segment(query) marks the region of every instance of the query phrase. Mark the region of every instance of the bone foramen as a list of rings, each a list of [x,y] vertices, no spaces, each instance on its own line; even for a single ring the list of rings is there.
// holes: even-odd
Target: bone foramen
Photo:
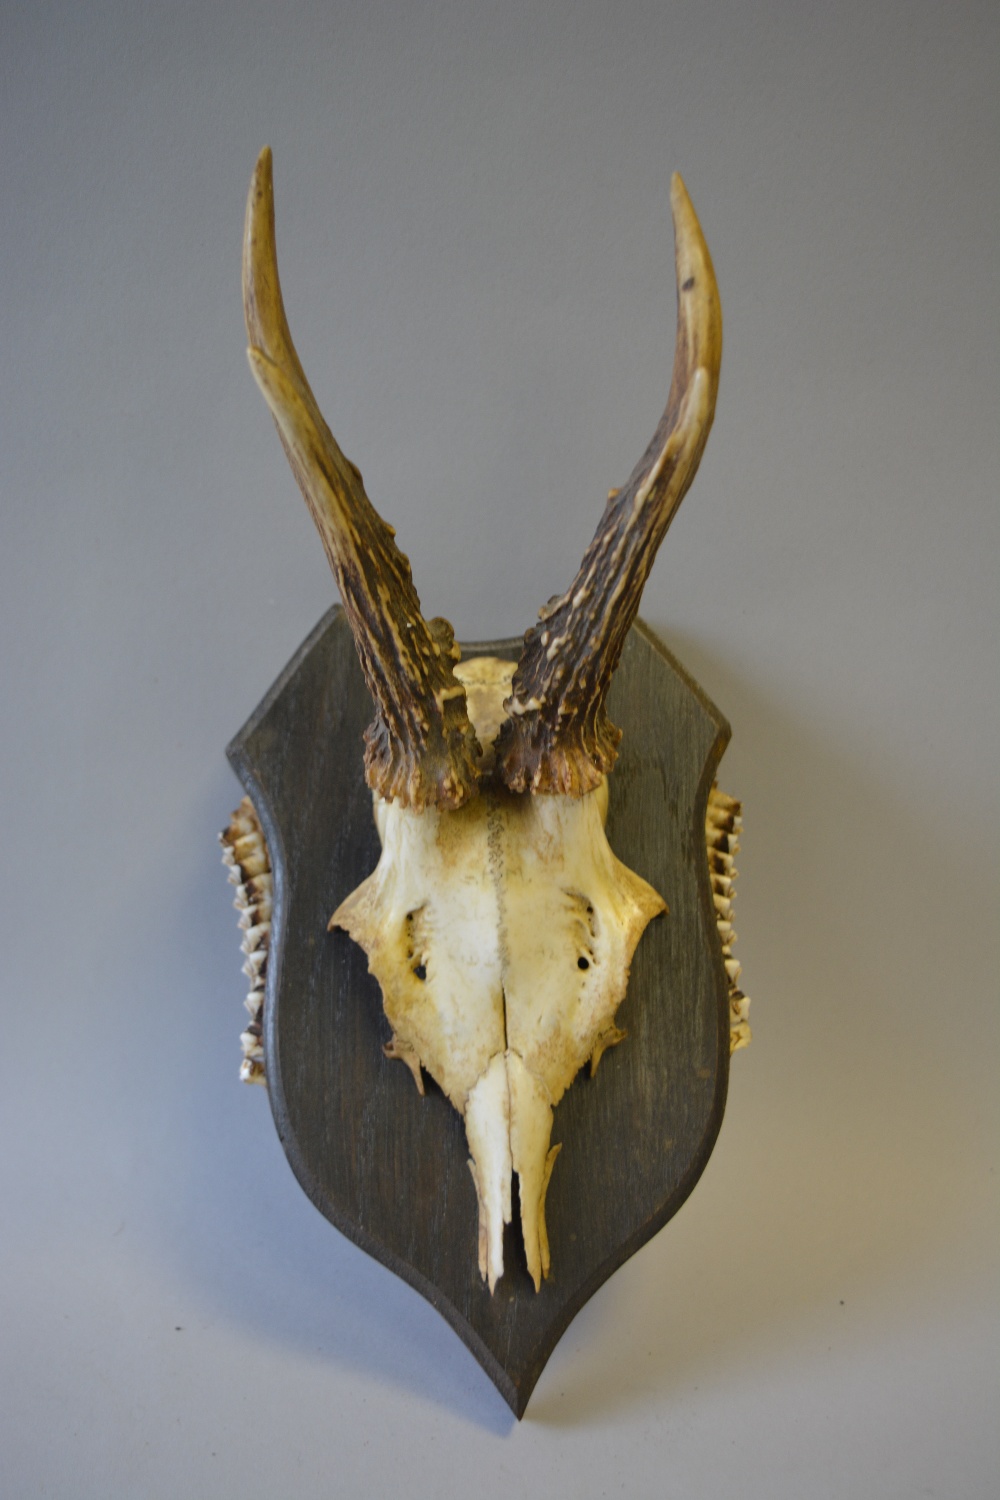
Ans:
[[[251,985],[244,1004],[252,1019],[240,1038],[243,1055],[239,1076],[243,1082],[261,1084],[266,1082],[262,1032],[267,960],[270,942],[272,879],[268,851],[253,804],[246,796],[219,837],[223,850],[223,862],[236,891],[233,905],[238,910],[244,957],[243,969]],[[742,828],[742,805],[712,784],[706,814],[706,850],[717,922],[730,996],[730,1051],[735,1052],[748,1046],[753,1036],[748,1021],[750,1001],[740,988],[741,966],[731,953],[737,940],[733,919],[737,872],[734,861]],[[490,669],[499,669],[499,681],[506,683],[510,665],[481,657],[463,667],[463,675],[471,679],[470,708],[479,694],[484,717],[489,711],[489,700],[484,701]],[[395,1039],[386,1049],[388,1055],[408,1062],[420,1092],[424,1092],[418,1054]],[[596,1045],[591,1068],[595,1068],[604,1048],[625,1036],[614,1027],[603,1045]]]
[[[614,857],[604,832],[610,772],[620,736],[604,712],[605,697],[658,546],[697,468],[713,418],[721,352],[721,313],[711,260],[685,187],[675,175],[672,186],[679,313],[673,376],[666,411],[645,455],[622,491],[614,493],[570,590],[543,610],[540,624],[528,631],[517,666],[487,657],[462,662],[447,621],[424,621],[407,563],[322,418],[290,339],[277,273],[270,152],[263,151],[251,182],[244,240],[244,295],[250,362],[331,562],[376,712],[364,757],[382,849],[376,870],[335,912],[330,925],[344,928],[365,949],[394,1033],[386,1053],[407,1063],[421,1092],[426,1069],[464,1118],[479,1209],[479,1266],[492,1291],[503,1270],[503,1230],[512,1213],[511,1174],[518,1173],[524,1255],[536,1290],[551,1268],[544,1199],[559,1146],[551,1146],[553,1110],[581,1067],[624,1038],[614,1019],[626,991],[632,955],[649,920],[666,907],[661,896]]]
[[[518,1173],[522,1236],[529,1270],[537,1290],[551,1263],[543,1206],[557,1147],[550,1146],[554,1107],[581,1067],[619,1038],[613,1018],[625,994],[632,954],[649,919],[665,908],[661,896],[616,859],[605,837],[606,783],[581,798],[519,796],[487,781],[476,801],[454,813],[429,809],[420,814],[376,798],[376,818],[383,847],[376,871],[339,907],[330,924],[345,928],[367,952],[394,1035],[389,1051],[409,1063],[419,1084],[422,1064],[464,1117],[479,1208],[479,1265],[492,1290],[503,1269],[503,1226],[511,1220],[511,1173]],[[513,665],[485,657],[457,668],[467,682],[492,677],[493,694],[475,693],[486,717],[500,710]]]

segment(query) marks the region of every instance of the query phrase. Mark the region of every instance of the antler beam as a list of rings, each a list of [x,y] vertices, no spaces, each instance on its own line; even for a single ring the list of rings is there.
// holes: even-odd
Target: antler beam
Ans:
[[[408,561],[395,544],[393,529],[382,520],[366,496],[360,471],[343,455],[319,411],[291,339],[279,283],[275,242],[271,151],[266,147],[257,161],[247,203],[243,261],[243,294],[251,369],[269,405],[290,464],[319,531],[344,604],[377,717],[366,733],[365,771],[368,784],[384,798],[420,810],[427,806],[456,809],[476,794],[479,746],[468,716],[465,691],[452,670],[460,655],[450,624],[444,619],[424,620]]]
[[[621,733],[605,713],[606,695],[658,548],[696,472],[714,417],[722,344],[721,309],[711,258],[687,191],[676,173],[671,186],[678,302],[678,324],[674,367],[667,407],[649,447],[624,488],[610,494],[605,513],[569,590],[540,611],[539,624],[528,630],[506,708],[509,716],[496,743],[500,776],[511,790],[580,795],[595,788],[614,765]]]

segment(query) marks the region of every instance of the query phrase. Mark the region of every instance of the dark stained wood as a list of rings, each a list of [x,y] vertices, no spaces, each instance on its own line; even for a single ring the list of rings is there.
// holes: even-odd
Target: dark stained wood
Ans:
[[[549,1356],[569,1322],[600,1285],[677,1211],[703,1171],[721,1125],[729,1067],[728,989],[713,912],[704,839],[707,795],[730,731],[726,722],[642,621],[628,635],[608,705],[625,732],[611,786],[608,832],[614,852],[663,894],[671,910],[651,923],[637,949],[626,999],[617,1016],[629,1037],[606,1054],[594,1079],[581,1072],[556,1110],[553,1140],[564,1142],[549,1189],[546,1207],[554,1274],[536,1295],[527,1272],[516,1221],[505,1237],[505,1273],[491,1298],[476,1269],[477,1208],[462,1120],[428,1077],[426,1098],[419,1097],[408,1069],[382,1056],[389,1029],[364,954],[342,931],[325,931],[331,911],[373,870],[379,851],[363,769],[363,736],[373,711],[341,607],[326,614],[227,750],[231,763],[259,812],[271,852],[276,886],[264,1029],[269,1094],[277,1128],[293,1170],[314,1204],[348,1237],[409,1282],[449,1320],[519,1417]],[[492,654],[517,659],[519,640],[466,646],[465,656]]]

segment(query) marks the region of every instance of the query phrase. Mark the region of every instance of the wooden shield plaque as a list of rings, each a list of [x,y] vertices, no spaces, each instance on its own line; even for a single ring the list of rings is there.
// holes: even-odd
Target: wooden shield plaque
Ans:
[[[617,856],[665,897],[670,911],[652,921],[640,941],[618,1021],[628,1038],[606,1054],[595,1077],[582,1072],[556,1108],[552,1142],[564,1141],[545,1202],[554,1273],[536,1294],[527,1272],[515,1212],[504,1245],[505,1272],[491,1296],[477,1269],[477,1203],[462,1120],[430,1078],[421,1098],[408,1069],[382,1055],[390,1031],[363,951],[341,930],[326,931],[331,912],[377,865],[379,844],[362,766],[362,735],[373,711],[341,607],[325,615],[226,752],[260,818],[271,854],[275,892],[264,1016],[264,1054],[275,1124],[294,1173],[313,1203],[340,1231],[411,1284],[448,1319],[519,1417],[553,1348],[575,1314],[604,1281],[677,1211],[704,1169],[721,1125],[729,1068],[729,990],[713,906],[704,835],[707,797],[730,732],[726,721],[643,623],[633,626],[610,692],[608,711],[625,733],[610,784],[608,839]],[[495,655],[517,660],[521,640],[464,646],[462,656]]]

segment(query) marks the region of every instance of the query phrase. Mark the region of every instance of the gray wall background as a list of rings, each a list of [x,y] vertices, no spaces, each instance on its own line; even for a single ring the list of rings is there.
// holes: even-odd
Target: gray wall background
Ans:
[[[998,8],[990,3],[615,3],[36,3],[0,9],[0,401],[3,1013],[0,1185],[0,1487],[7,1496],[348,1495],[987,1496],[997,1478],[996,692]],[[668,174],[682,169],[712,246],[727,322],[720,409],[701,473],[658,560],[642,610],[734,723],[722,781],[747,804],[737,923],[756,1040],[735,1064],[726,1124],[704,1179],[676,1220],[605,1287],[569,1329],[518,1426],[456,1337],[422,1300],[342,1240],[308,1205],[284,1162],[262,1093],[236,1084],[242,992],[235,924],[213,837],[238,796],[222,748],[333,597],[332,580],[245,362],[238,278],[243,198],[258,148],[273,145],[282,269],[293,332],[327,416],[410,555],[427,614],[446,613],[465,638],[517,633],[572,575],[611,485],[622,482],[653,431],[669,384],[674,325]]]

